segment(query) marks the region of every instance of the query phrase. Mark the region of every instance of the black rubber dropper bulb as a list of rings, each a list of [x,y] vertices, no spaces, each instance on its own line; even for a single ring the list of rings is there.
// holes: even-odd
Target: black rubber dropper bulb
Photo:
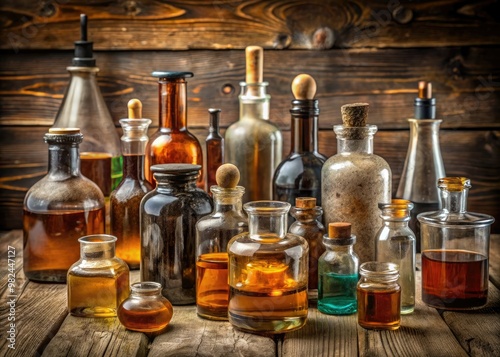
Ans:
[[[81,39],[74,42],[75,46],[74,57],[72,63],[73,66],[84,67],[95,67],[96,63],[95,58],[93,58],[93,42],[87,40],[87,14],[80,14],[80,27]]]

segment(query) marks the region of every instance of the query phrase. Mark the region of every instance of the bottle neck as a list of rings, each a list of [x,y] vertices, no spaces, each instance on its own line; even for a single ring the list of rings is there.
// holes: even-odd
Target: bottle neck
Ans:
[[[301,117],[292,115],[291,140],[292,144],[291,153],[317,152],[318,148],[317,146],[318,138],[318,116],[306,117]]]
[[[373,154],[373,137],[377,130],[376,125],[368,125],[364,127],[346,127],[342,125],[335,125],[334,130],[337,136],[337,152],[340,153],[354,153],[353,152],[369,154]]]
[[[211,191],[213,195],[214,205],[214,212],[220,213],[229,212],[231,211],[239,214],[244,215],[242,208],[242,199],[244,192],[244,187],[238,186],[235,188],[221,188],[218,186],[212,186]]]
[[[80,245],[80,252],[82,260],[95,260],[110,259],[115,257],[115,247],[116,237],[107,235],[91,235],[79,239]]]
[[[322,208],[318,206],[317,206],[313,208],[308,208],[292,207],[290,211],[291,216],[295,218],[299,223],[310,224],[316,224],[318,219],[319,219],[323,212]]]
[[[328,250],[340,253],[349,254],[353,254],[353,245],[351,244],[335,244],[334,240],[336,240],[336,238],[332,239],[333,238],[325,238],[324,237],[323,242],[325,246]]]
[[[187,129],[187,82],[182,78],[178,79],[169,79],[167,80],[163,79],[159,81],[159,120],[160,128],[167,129],[174,131],[183,131]]]
[[[239,95],[240,113],[240,120],[253,120],[258,119],[265,120],[269,120],[270,104],[270,96],[266,92],[267,82],[252,84],[248,84],[244,82],[241,82],[241,94]]]
[[[80,175],[80,162],[79,149],[78,144],[60,144],[49,144],[48,173],[50,175],[59,175],[76,176]]]
[[[141,181],[145,181],[145,155],[123,155],[123,177],[135,180]]]
[[[440,189],[440,195],[442,207],[443,210],[449,213],[461,214],[466,213],[467,209],[468,188],[464,188],[460,191],[451,191]]]
[[[257,201],[244,204],[244,208],[248,215],[249,219],[249,234],[252,239],[273,241],[281,239],[285,237],[287,232],[287,215],[291,205],[289,203],[276,201]]]

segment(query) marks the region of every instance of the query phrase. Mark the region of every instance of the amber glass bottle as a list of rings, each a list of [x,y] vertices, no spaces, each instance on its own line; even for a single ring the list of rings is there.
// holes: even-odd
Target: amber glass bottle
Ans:
[[[187,83],[186,78],[192,77],[194,73],[188,72],[178,72],[156,71],[151,74],[158,79],[159,87],[159,128],[150,138],[146,147],[146,168],[145,166],[146,179],[154,185],[155,184],[151,170],[151,165],[173,163],[185,163],[203,166],[203,157],[201,145],[197,138],[188,130],[187,115]],[[203,169],[197,180],[197,187],[204,189]]]
[[[80,161],[78,147],[84,137],[78,129],[51,128],[44,138],[49,147],[48,174],[32,186],[28,191],[24,200],[23,231],[24,240],[23,265],[25,275],[31,280],[45,282],[66,282],[67,269],[80,258],[80,246],[78,239],[84,235],[104,233],[105,227],[105,219],[104,196],[97,185],[80,174]]]
[[[216,173],[218,169],[224,162],[224,138],[220,135],[219,128],[220,115],[221,109],[210,108],[209,111],[210,115],[209,134],[206,139],[206,184],[205,191],[210,192],[210,187],[217,184],[216,179]]]

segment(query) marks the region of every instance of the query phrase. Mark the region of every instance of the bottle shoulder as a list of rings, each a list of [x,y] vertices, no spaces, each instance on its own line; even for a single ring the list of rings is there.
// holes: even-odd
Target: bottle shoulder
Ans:
[[[275,124],[267,120],[255,118],[247,118],[243,119],[240,119],[231,124],[226,130],[225,135],[226,142],[228,140],[235,139],[235,137],[256,136],[273,136],[277,137],[282,138],[282,134],[280,128]]]

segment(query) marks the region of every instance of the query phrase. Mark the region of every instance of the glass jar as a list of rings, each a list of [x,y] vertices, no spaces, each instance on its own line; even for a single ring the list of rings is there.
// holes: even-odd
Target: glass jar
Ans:
[[[321,220],[323,212],[321,207],[316,205],[316,198],[310,197],[298,197],[295,201],[296,206],[291,208],[291,214],[296,220],[289,228],[288,232],[305,238],[308,243],[309,249],[308,282],[308,298],[310,302],[316,302],[318,298],[318,260],[325,250],[322,241],[325,230]]]
[[[355,313],[357,310],[357,292],[359,258],[353,250],[353,246],[356,242],[356,236],[351,234],[351,224],[346,222],[334,222],[329,224],[329,231],[327,235],[325,234],[323,240],[326,250],[319,259],[318,264],[319,285],[318,288],[318,310],[323,313],[334,315],[342,315]]]
[[[205,191],[210,192],[211,186],[216,185],[216,174],[217,170],[224,162],[224,139],[221,135],[219,129],[220,115],[221,109],[211,108],[208,111],[210,112],[209,133],[205,141],[206,149],[206,180]]]
[[[391,204],[379,204],[381,215],[383,222],[382,226],[376,235],[376,260],[380,262],[391,262],[398,265],[400,277],[399,282],[401,289],[401,314],[408,314],[414,311],[415,303],[415,265],[416,243],[415,235],[409,227],[410,213],[414,204],[407,200],[397,199],[393,199]]]
[[[171,320],[173,315],[173,308],[170,302],[161,293],[162,289],[161,284],[154,282],[139,282],[132,284],[129,297],[121,303],[118,309],[118,318],[122,325],[129,330],[147,333],[156,333],[163,332],[166,328]]]
[[[68,269],[80,256],[80,245],[77,238],[87,235],[105,233],[105,205],[103,193],[95,183],[82,176],[80,171],[79,145],[84,137],[77,128],[51,128],[44,136],[44,140],[49,145],[48,171],[46,175],[29,189],[24,199],[23,216],[23,237],[24,241],[23,262],[24,273],[28,279],[41,282],[52,282],[65,283]]]
[[[153,281],[161,284],[163,288],[162,293],[173,305],[181,305],[194,304],[196,299],[195,290],[196,266],[195,268],[196,223],[200,218],[211,213],[212,209],[212,200],[206,192],[196,187],[196,182],[202,166],[189,164],[161,164],[150,167],[158,186],[143,197],[140,208],[141,216],[141,281]]]
[[[244,331],[255,333],[277,334],[291,331],[301,328],[306,322],[308,310],[307,285],[308,271],[308,245],[305,239],[294,234],[286,233],[286,218],[290,207],[289,203],[274,201],[259,201],[246,203],[243,207],[249,216],[249,231],[238,235],[232,238],[228,245],[230,294],[229,299],[229,321],[235,327]]]
[[[400,323],[401,289],[398,283],[399,275],[397,264],[385,262],[366,262],[360,265],[360,279],[357,286],[358,314],[358,324],[362,327],[368,329],[395,330],[400,327]]]
[[[494,221],[494,217],[484,214],[467,212],[467,202],[468,192],[471,186],[469,179],[464,177],[446,177],[438,180],[442,210],[433,212],[422,213],[417,216],[420,223],[421,233],[422,261],[422,301],[430,306],[441,309],[454,310],[475,309],[483,307],[487,303],[488,289],[489,268],[488,259],[489,255],[490,227]]]
[[[81,247],[81,258],[69,268],[67,279],[68,283],[68,310],[71,315],[82,317],[116,317],[118,306],[129,296],[129,269],[126,263],[115,255],[115,247],[116,237],[103,234],[86,236],[79,239]]]

